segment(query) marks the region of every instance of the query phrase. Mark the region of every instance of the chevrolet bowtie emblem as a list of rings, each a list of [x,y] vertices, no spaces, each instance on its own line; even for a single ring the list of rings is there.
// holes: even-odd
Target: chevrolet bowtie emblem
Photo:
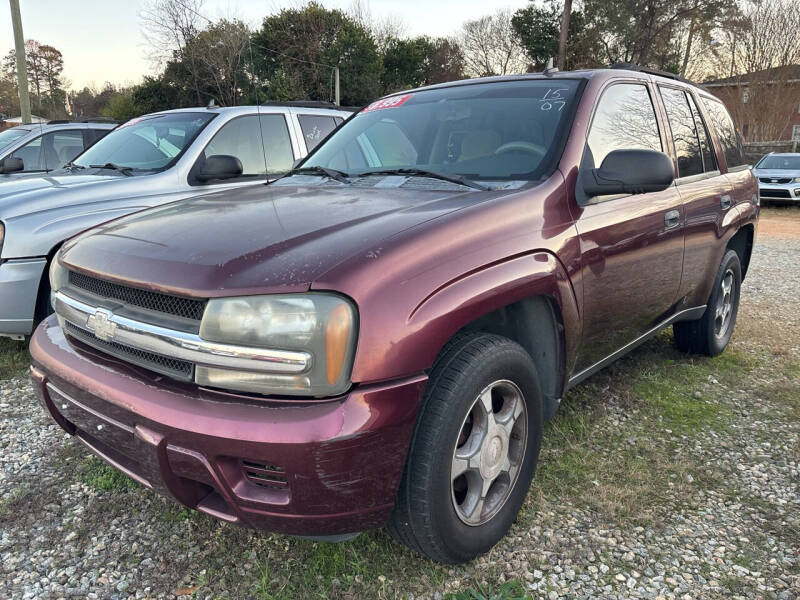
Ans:
[[[112,341],[114,337],[117,328],[117,324],[110,320],[112,315],[110,311],[103,309],[96,309],[94,314],[88,317],[87,326],[94,334],[99,339],[108,342]]]

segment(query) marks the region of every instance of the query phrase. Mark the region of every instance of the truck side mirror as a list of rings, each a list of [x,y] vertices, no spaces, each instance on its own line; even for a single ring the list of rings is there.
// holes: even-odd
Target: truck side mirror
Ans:
[[[9,156],[4,159],[0,165],[0,173],[5,174],[17,172],[24,170],[24,163],[22,159],[18,157]]]
[[[624,149],[611,151],[605,158],[599,168],[584,171],[581,177],[581,183],[584,191],[588,197],[619,194],[638,194],[666,190],[674,182],[674,169],[673,162],[664,152],[640,149]]]
[[[202,168],[196,177],[199,181],[204,182],[215,180],[221,180],[234,178],[243,174],[243,167],[241,161],[236,157],[229,155],[212,155],[206,159]]]

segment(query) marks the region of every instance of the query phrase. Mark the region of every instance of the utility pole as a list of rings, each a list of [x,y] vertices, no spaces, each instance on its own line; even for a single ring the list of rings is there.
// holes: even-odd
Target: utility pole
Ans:
[[[340,81],[339,77],[340,75],[339,71],[339,67],[334,67],[334,89],[335,105],[340,107]]]
[[[10,0],[11,15],[13,26],[13,30],[15,41],[15,53],[21,116],[23,125],[31,123],[31,112],[28,85],[24,39],[19,4],[19,0]]]
[[[566,51],[570,16],[571,12],[572,0],[565,0],[560,31],[558,51],[558,68],[562,70],[566,70]]]

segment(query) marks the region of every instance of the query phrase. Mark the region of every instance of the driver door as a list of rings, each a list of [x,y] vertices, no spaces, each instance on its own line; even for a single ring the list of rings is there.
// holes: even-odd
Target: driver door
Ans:
[[[577,374],[601,363],[664,320],[674,309],[681,278],[684,250],[683,212],[681,198],[674,184],[664,191],[645,194],[583,198],[577,207],[576,222],[580,242],[583,289],[583,343],[576,367]],[[666,137],[661,135],[650,89],[644,81],[612,82],[601,94],[589,131],[581,170],[598,167],[610,151],[620,149],[647,149],[671,153]]]

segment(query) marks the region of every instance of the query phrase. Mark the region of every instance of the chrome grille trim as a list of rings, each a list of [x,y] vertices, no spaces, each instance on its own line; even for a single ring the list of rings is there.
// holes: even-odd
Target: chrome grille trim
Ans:
[[[119,344],[133,349],[200,365],[236,370],[282,374],[303,374],[311,368],[312,358],[308,352],[264,349],[210,342],[193,333],[178,331],[116,315],[100,307],[92,306],[71,297],[58,290],[54,295],[56,312],[63,330],[66,321],[91,333],[102,342]],[[103,330],[95,331],[98,322],[102,322]],[[103,313],[103,320],[97,321],[98,313]]]

